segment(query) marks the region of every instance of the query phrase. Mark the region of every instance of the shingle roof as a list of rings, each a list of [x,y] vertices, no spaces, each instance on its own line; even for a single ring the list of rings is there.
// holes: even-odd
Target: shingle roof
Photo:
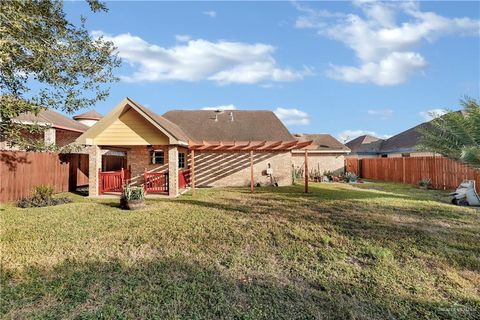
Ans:
[[[311,145],[304,149],[313,150],[336,151],[343,151],[347,152],[351,150],[329,134],[294,134],[295,138],[300,141],[301,140],[311,140],[313,141]]]
[[[91,110],[84,113],[74,116],[73,119],[78,120],[84,119],[91,120],[99,120],[103,117],[101,114],[94,110]]]
[[[417,150],[417,147],[420,142],[422,135],[418,130],[429,126],[429,123],[423,123],[400,133],[390,138],[383,141],[380,151],[385,153],[394,152],[413,152]]]
[[[374,153],[379,152],[383,140],[377,137],[369,135],[362,135],[350,141],[345,144],[350,149],[352,153]]]
[[[74,131],[82,132],[86,131],[89,127],[76,121],[69,118],[55,111],[48,109],[42,110],[36,115],[33,113],[25,113],[15,118],[16,121],[30,123],[46,124],[56,128],[64,129]]]
[[[272,111],[254,110],[243,110],[225,111],[218,113],[208,110],[173,110],[163,114],[163,118],[165,118],[179,126],[193,141],[281,141],[295,141],[295,139],[288,130]],[[233,116],[233,121],[231,121],[231,113]],[[217,121],[214,120],[217,116]]]

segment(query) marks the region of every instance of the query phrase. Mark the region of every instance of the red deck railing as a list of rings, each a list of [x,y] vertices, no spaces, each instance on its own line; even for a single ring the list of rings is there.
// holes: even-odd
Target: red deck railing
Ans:
[[[99,168],[99,194],[102,194],[106,192],[122,192],[124,185],[129,182],[131,178],[130,174],[130,170],[121,168],[123,169],[116,171],[109,171],[103,172]]]
[[[183,169],[185,170],[180,170],[178,173],[178,177],[179,189],[183,189],[190,185],[190,170],[188,169]]]
[[[144,175],[144,184],[145,192],[148,193],[168,193],[168,172],[148,172],[145,168]]]

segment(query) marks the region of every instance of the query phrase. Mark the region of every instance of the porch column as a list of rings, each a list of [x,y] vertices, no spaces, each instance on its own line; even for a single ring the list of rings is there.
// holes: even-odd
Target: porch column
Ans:
[[[168,184],[169,190],[168,192],[169,196],[178,196],[179,192],[178,183],[178,150],[177,146],[169,146],[168,149],[168,162],[169,182]]]
[[[89,197],[95,197],[99,195],[99,175],[98,173],[101,168],[101,163],[102,157],[101,148],[96,145],[91,145],[89,152]]]

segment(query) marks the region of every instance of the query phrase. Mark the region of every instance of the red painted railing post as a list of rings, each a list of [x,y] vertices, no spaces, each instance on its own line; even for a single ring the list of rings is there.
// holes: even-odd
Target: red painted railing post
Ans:
[[[121,171],[121,185],[122,191],[124,187],[125,177],[124,169],[122,166]]]

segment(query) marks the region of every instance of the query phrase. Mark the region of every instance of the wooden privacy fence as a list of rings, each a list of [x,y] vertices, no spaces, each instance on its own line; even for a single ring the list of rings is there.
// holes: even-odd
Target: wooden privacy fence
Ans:
[[[19,200],[30,195],[34,187],[40,185],[48,185],[53,187],[56,192],[61,192],[74,191],[79,187],[88,185],[88,177],[89,167],[88,154],[64,154],[41,152],[0,151],[0,202]],[[126,157],[122,157],[110,155],[104,155],[101,163],[112,170],[119,170],[126,162]]]
[[[347,171],[354,172],[365,179],[399,182],[409,184],[417,184],[422,179],[426,178],[431,179],[433,187],[437,189],[455,189],[464,180],[476,180],[477,192],[480,192],[480,171],[453,160],[441,157],[404,157],[402,158],[379,158],[365,159],[347,158],[346,163]],[[358,171],[353,171],[356,167]]]
[[[48,185],[53,187],[56,192],[65,192],[74,189],[79,186],[88,184],[88,155],[84,154],[68,154],[10,151],[0,151],[0,202],[17,200],[29,196],[34,187],[40,185]]]

